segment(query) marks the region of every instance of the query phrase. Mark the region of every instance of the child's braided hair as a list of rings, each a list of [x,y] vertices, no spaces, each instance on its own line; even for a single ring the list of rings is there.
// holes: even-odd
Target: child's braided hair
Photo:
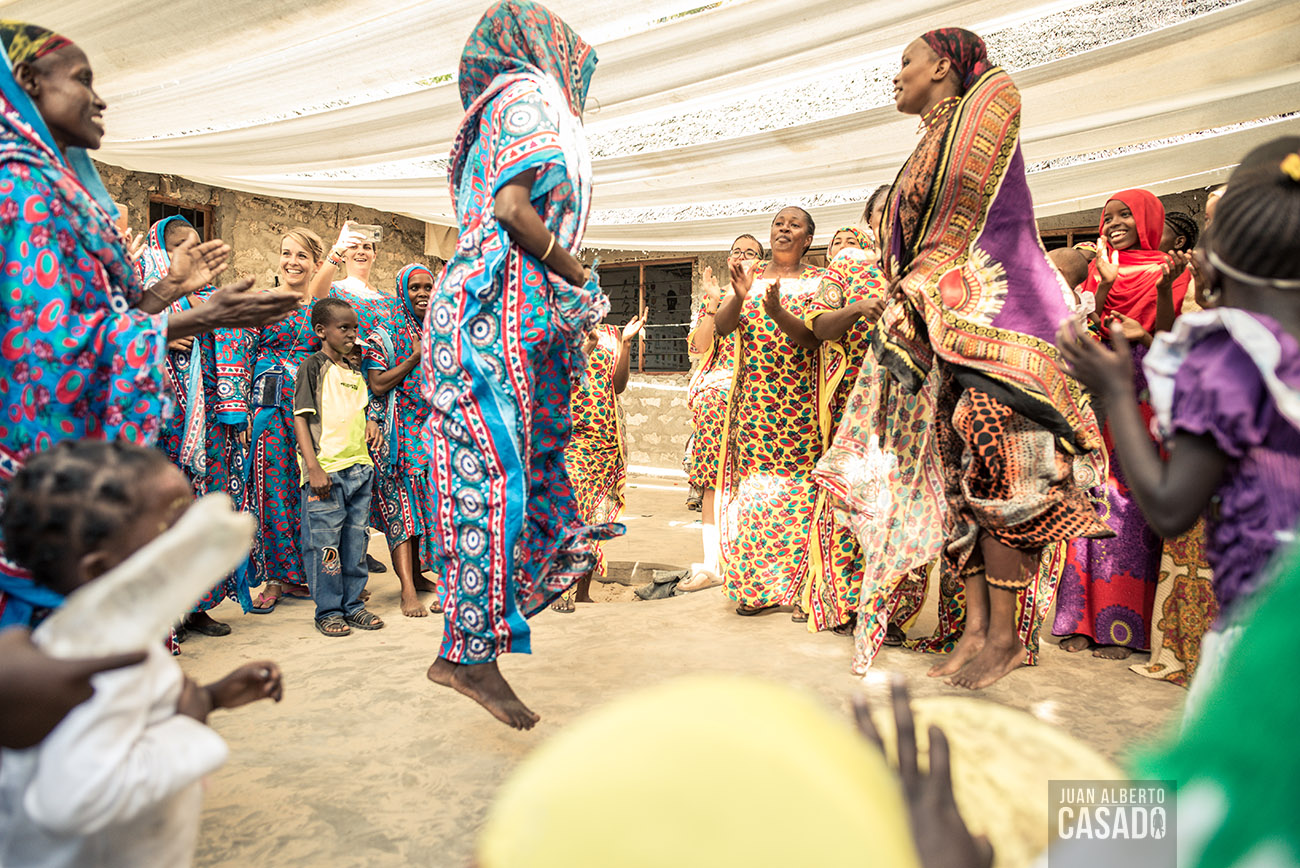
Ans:
[[[31,573],[36,583],[49,587],[61,584],[75,562],[114,535],[122,532],[139,507],[143,484],[158,470],[168,465],[167,457],[158,451],[119,441],[73,440],[61,442],[31,458],[9,483],[1,521],[7,557]]]
[[[1229,266],[1256,278],[1289,281],[1300,279],[1300,184],[1300,137],[1290,136],[1274,140],[1252,150],[1233,173],[1216,211],[1215,219],[1209,231],[1209,245]]]
[[[1175,250],[1190,251],[1196,246],[1199,234],[1199,229],[1195,220],[1191,215],[1180,211],[1166,212],[1165,219],[1166,224],[1173,230],[1175,236],[1181,236],[1185,239],[1183,245],[1176,247]]]

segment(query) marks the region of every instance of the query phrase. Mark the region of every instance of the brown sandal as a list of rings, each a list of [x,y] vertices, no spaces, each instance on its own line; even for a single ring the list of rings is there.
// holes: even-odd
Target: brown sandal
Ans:
[[[331,615],[314,621],[317,630],[324,635],[330,637],[338,637],[350,635],[351,630],[344,618],[340,615]]]

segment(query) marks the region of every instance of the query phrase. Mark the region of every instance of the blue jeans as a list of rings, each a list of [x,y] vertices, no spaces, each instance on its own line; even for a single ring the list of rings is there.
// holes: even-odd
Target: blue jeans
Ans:
[[[306,577],[316,605],[315,619],[319,620],[331,615],[351,616],[363,608],[360,596],[369,578],[364,561],[369,539],[370,508],[374,470],[372,466],[358,464],[329,474],[331,487],[328,499],[319,499],[305,483],[301,489],[302,512],[300,545]]]

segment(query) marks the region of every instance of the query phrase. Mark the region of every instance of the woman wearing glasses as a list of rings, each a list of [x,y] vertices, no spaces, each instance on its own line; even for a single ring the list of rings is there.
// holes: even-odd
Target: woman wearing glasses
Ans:
[[[678,586],[682,591],[696,591],[722,584],[718,570],[720,558],[716,510],[716,487],[723,429],[733,375],[736,332],[720,337],[714,329],[714,317],[721,299],[721,290],[710,268],[706,268],[702,279],[703,297],[693,317],[692,328],[688,336],[688,348],[691,356],[700,360],[689,384],[687,401],[692,417],[692,436],[684,463],[693,500],[698,496],[703,530],[704,558],[701,564],[694,565],[692,575]],[[764,252],[761,243],[752,235],[744,234],[734,240],[728,256],[728,262],[754,262],[762,258]]]

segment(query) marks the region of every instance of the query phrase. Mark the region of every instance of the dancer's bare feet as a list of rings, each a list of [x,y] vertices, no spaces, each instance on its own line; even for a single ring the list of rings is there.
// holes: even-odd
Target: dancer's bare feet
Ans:
[[[1063,638],[1059,644],[1062,649],[1071,653],[1076,653],[1080,651],[1086,650],[1091,647],[1092,643],[1088,636],[1081,634],[1074,634]]]
[[[416,575],[413,581],[414,590],[418,592],[437,592],[437,587],[436,583],[426,578],[422,575]]]
[[[953,651],[945,658],[931,668],[927,673],[928,677],[936,678],[954,675],[972,660],[984,649],[987,638],[987,627],[980,627],[968,626],[958,641]]]
[[[969,689],[981,689],[989,686],[1023,665],[1027,654],[1027,649],[1017,638],[1009,643],[986,641],[982,650],[946,682],[952,685]]]
[[[530,710],[522,703],[501,674],[496,661],[477,664],[457,664],[440,657],[428,668],[427,677],[435,683],[452,688],[479,703],[497,719],[516,729],[529,730],[540,720],[540,716]]]
[[[1121,660],[1126,659],[1133,653],[1133,649],[1126,646],[1118,645],[1098,645],[1093,652],[1093,656],[1098,658],[1114,660]]]
[[[408,591],[404,588],[401,593],[400,602],[401,613],[405,616],[414,618],[427,617],[429,612],[418,597],[415,590]]]

